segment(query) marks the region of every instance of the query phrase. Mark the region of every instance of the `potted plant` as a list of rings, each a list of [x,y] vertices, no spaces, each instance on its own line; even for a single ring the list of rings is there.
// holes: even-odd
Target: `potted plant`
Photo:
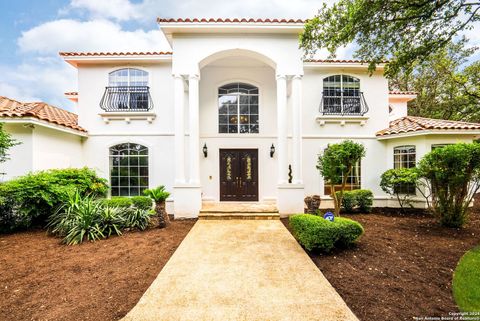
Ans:
[[[159,227],[162,228],[167,226],[171,222],[165,208],[165,203],[166,199],[170,196],[170,193],[165,190],[165,186],[162,185],[152,189],[148,189],[144,191],[144,195],[148,196],[154,200],[155,204],[155,211],[159,219]]]

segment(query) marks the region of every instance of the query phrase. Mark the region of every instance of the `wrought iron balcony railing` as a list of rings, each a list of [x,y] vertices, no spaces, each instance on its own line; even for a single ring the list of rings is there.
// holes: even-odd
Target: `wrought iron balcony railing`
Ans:
[[[362,116],[367,113],[369,109],[362,92],[359,96],[328,96],[323,93],[320,105],[320,113],[324,115],[330,115],[353,116]]]
[[[106,87],[105,91],[100,103],[100,107],[107,112],[123,112],[148,111],[153,108],[153,101],[152,101],[148,86],[115,86],[111,87]]]

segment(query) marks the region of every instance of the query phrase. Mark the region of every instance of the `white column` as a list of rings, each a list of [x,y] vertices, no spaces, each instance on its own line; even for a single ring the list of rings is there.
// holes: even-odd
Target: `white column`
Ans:
[[[190,153],[189,157],[190,169],[190,183],[198,185],[200,183],[199,162],[200,162],[199,137],[199,75],[191,74],[189,77],[189,149]]]
[[[174,76],[174,123],[175,127],[174,131],[175,135],[175,184],[185,184],[185,135],[184,112],[184,81],[182,75],[176,74]]]
[[[292,168],[293,176],[293,182],[297,184],[303,184],[302,167],[302,139],[301,135],[302,129],[302,75],[295,75],[292,80],[292,111],[293,115],[292,119],[293,123],[292,129],[292,138],[293,164]]]
[[[287,183],[288,166],[287,163],[287,83],[285,75],[277,75],[276,79],[277,81],[277,128],[277,145],[276,150],[278,162],[278,183],[283,184]]]

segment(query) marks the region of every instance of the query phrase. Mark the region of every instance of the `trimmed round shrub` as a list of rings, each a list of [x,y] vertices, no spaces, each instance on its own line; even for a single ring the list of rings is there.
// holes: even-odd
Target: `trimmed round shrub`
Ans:
[[[373,203],[373,195],[372,191],[363,189],[358,189],[360,190],[351,191],[353,192],[355,196],[356,204],[361,212],[363,212],[367,213],[371,212]]]
[[[110,199],[102,199],[101,201],[104,206],[112,207],[127,208],[131,207],[133,204],[132,199],[128,197],[123,197],[119,196],[121,197],[113,197]]]
[[[364,230],[361,224],[350,219],[338,217],[337,216],[333,222],[331,222],[319,216],[307,214],[300,214],[291,216],[290,215],[289,222],[293,234],[300,244],[309,251],[316,250],[327,252],[331,251],[334,247],[346,247],[356,242],[364,232]]]
[[[152,208],[153,203],[151,198],[147,196],[133,196],[135,197],[131,197],[131,201],[134,207],[138,209],[147,210],[151,210]]]

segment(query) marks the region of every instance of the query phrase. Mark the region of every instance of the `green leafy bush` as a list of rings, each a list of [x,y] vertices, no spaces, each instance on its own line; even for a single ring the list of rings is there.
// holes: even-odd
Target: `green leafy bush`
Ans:
[[[125,220],[125,225],[124,223],[125,228],[129,228],[141,230],[145,230],[149,225],[151,217],[155,213],[151,210],[147,210],[138,208],[131,208],[123,211],[123,216]]]
[[[165,190],[165,186],[162,185],[152,189],[148,189],[144,191],[144,194],[152,199],[157,203],[158,202],[164,202],[170,195],[170,193]]]
[[[294,235],[302,246],[303,246],[308,250],[318,250],[327,252],[331,251],[334,247],[341,247],[348,246],[357,241],[364,232],[364,230],[360,223],[349,219],[337,217],[331,222],[319,216],[308,214],[299,214],[297,215],[290,216],[289,221],[290,226]]]
[[[418,184],[418,172],[417,168],[399,168],[395,169],[390,169],[386,171],[381,175],[381,179],[380,186],[384,192],[388,194],[396,197],[402,210],[408,205],[411,206],[411,202],[410,198],[414,193]]]
[[[102,196],[106,194],[108,187],[105,179],[99,178],[93,170],[86,168],[78,169],[73,168],[69,169],[56,169],[31,173],[13,180],[0,184],[0,199],[7,200],[4,204],[8,204],[13,208],[0,213],[0,217],[5,216],[15,210],[15,222],[3,218],[4,222],[12,222],[0,228],[0,230],[13,230],[21,227],[26,228],[38,224],[44,224],[49,215],[53,213],[57,207],[66,202],[71,194],[77,191],[82,195]]]
[[[84,240],[93,241],[109,237],[112,235],[121,235],[124,228],[133,228],[143,230],[148,227],[149,222],[152,211],[145,210],[132,207],[127,208],[118,206],[112,207],[106,204],[105,200],[98,200],[90,196],[83,197],[77,192],[69,197],[68,201],[49,217],[48,228],[51,233],[63,237],[63,242],[69,245],[82,243]]]
[[[358,189],[360,190],[355,190],[351,192],[355,195],[356,204],[361,212],[367,213],[371,212],[373,204],[373,195],[372,191],[363,189]]]
[[[368,213],[371,211],[373,203],[373,193],[369,190],[361,189],[350,191],[345,191],[342,201],[342,207],[345,212],[349,213],[353,212],[353,210],[358,208],[358,210],[364,213]]]
[[[101,201],[104,206],[115,207],[124,208],[128,208],[132,206],[133,204],[132,199],[129,197],[113,197],[109,199],[102,199]]]
[[[418,165],[419,176],[430,184],[429,188],[432,192],[431,199],[431,208],[435,216],[439,218],[441,224],[448,227],[462,227],[468,219],[469,207],[474,196],[480,190],[480,144],[476,143],[459,143],[435,149],[423,157],[420,161]]]
[[[12,232],[16,230],[21,229],[28,227],[30,221],[25,219],[25,218],[15,205],[12,199],[7,197],[3,197],[5,198],[0,198],[0,233],[7,233]]]
[[[134,207],[140,209],[147,210],[151,210],[152,208],[152,200],[150,197],[146,196],[135,196],[130,198]]]

